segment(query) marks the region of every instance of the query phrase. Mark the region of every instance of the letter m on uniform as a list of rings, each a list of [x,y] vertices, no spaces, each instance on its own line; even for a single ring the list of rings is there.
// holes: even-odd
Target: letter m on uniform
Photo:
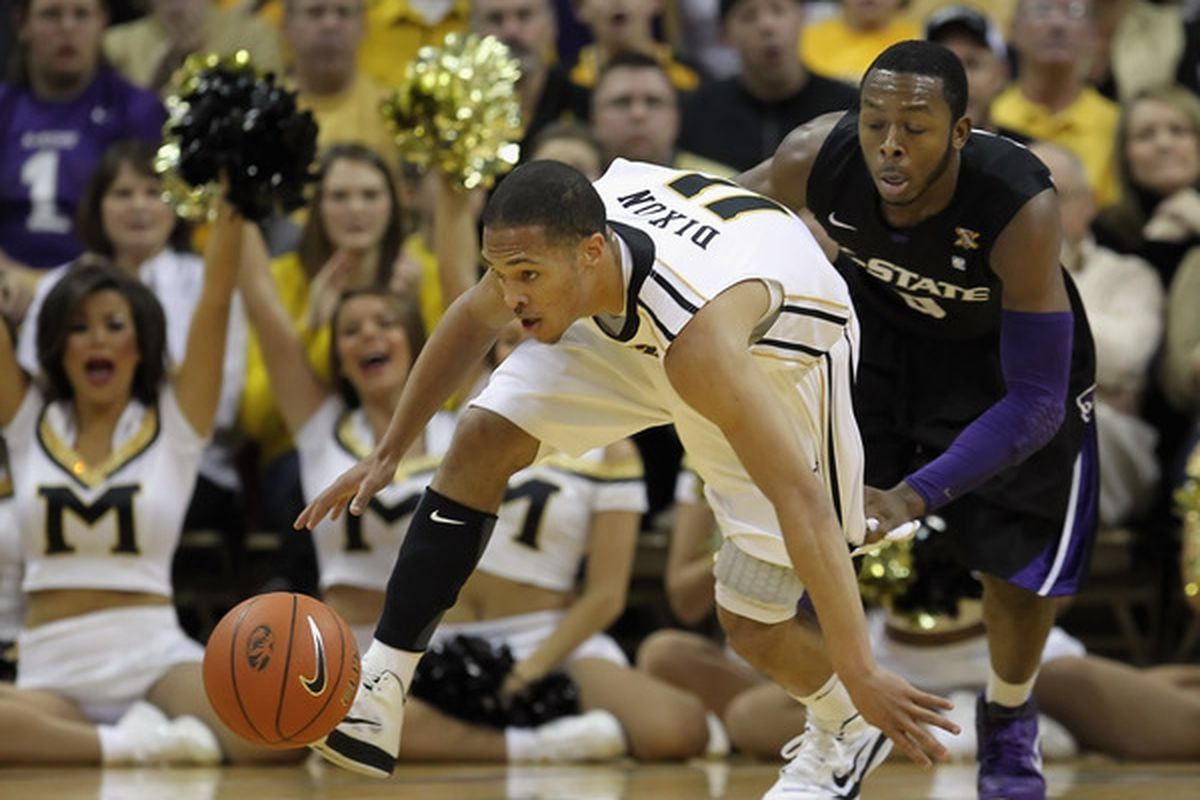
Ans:
[[[74,552],[76,548],[66,541],[64,530],[64,516],[69,511],[90,527],[94,527],[108,512],[116,515],[117,540],[111,552],[115,554],[138,554],[134,525],[133,500],[140,488],[135,485],[111,487],[90,504],[84,502],[67,486],[44,486],[39,488],[39,495],[45,499],[46,509],[46,533],[47,541],[46,556]]]

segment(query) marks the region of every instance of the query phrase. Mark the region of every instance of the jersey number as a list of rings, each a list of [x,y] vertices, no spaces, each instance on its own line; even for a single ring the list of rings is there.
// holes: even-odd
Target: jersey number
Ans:
[[[532,479],[516,486],[509,487],[505,496],[505,503],[525,498],[530,500],[523,524],[514,541],[536,550],[540,548],[541,525],[546,505],[549,499],[554,493],[559,491],[559,487],[554,484],[537,479]]]
[[[929,297],[913,295],[908,293],[897,290],[897,293],[909,307],[919,312],[930,316],[937,319],[944,319],[947,315],[946,310],[934,299]]]
[[[67,486],[44,486],[39,488],[39,495],[45,499],[46,510],[45,525],[47,544],[45,554],[49,556],[75,552],[75,547],[65,539],[64,518],[68,510],[90,527],[94,527],[107,514],[111,512],[116,516],[117,539],[110,553],[136,555],[140,552],[137,545],[134,518],[133,500],[139,489],[138,485],[112,486],[92,504],[86,504]]]
[[[763,196],[755,194],[739,194],[729,196],[704,204],[703,207],[725,221],[730,221],[745,213],[756,211],[773,211],[781,213],[787,213],[786,209],[775,202]],[[733,181],[695,173],[687,173],[667,183],[667,187],[686,198],[693,199],[704,191],[714,186],[727,186],[739,188]]]
[[[56,199],[58,180],[60,153],[56,150],[38,150],[22,166],[20,177],[22,183],[30,188],[29,194],[31,210],[27,220],[27,231],[39,233],[68,233],[71,229],[71,220],[59,212]]]

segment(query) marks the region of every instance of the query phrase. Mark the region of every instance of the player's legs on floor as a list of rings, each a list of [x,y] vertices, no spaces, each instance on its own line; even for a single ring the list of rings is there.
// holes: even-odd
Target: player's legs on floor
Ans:
[[[730,703],[746,691],[763,683],[765,678],[747,664],[727,653],[724,647],[706,636],[682,630],[662,630],[652,634],[640,644],[637,654],[637,669],[699,697],[709,710],[723,720]]]
[[[251,743],[232,732],[224,725],[211,707],[203,687],[202,666],[200,662],[179,663],[169,669],[148,692],[146,700],[162,711],[174,724],[174,735],[181,740],[181,747],[199,755],[215,743],[219,749],[218,756],[234,764],[262,764],[299,762],[308,752],[302,747],[291,749],[272,749]]]
[[[987,631],[991,667],[986,690],[978,698],[976,716],[979,768],[978,787],[980,799],[1039,800],[1046,796],[1038,734],[1037,707],[1032,695],[1046,639],[1054,623],[1058,602],[990,575],[982,574],[984,620]]]
[[[362,659],[362,682],[354,703],[345,720],[313,749],[340,766],[380,778],[391,774],[398,754],[405,696],[420,658],[443,613],[452,606],[485,549],[511,474],[533,462],[540,443],[506,418],[490,411],[473,407],[463,413],[452,442],[434,478],[415,511],[388,584],[384,609],[373,641]]]
[[[784,689],[806,708],[807,720],[803,732],[789,741],[780,753],[790,762],[782,768],[779,778],[763,798],[813,799],[857,795],[862,781],[891,751],[891,741],[878,729],[868,724],[857,712],[844,686],[835,674],[818,632],[798,621],[794,612],[798,598],[786,593],[791,602],[769,603],[751,593],[758,587],[775,583],[757,578],[738,583],[737,575],[749,574],[741,569],[726,573],[719,563],[728,551],[724,549],[718,561],[718,616],[734,650]],[[727,578],[734,586],[720,583]]]
[[[724,717],[731,743],[736,750],[759,759],[776,760],[781,751],[794,736],[796,731],[804,730],[806,722],[806,713],[803,705],[799,704],[780,687],[774,683],[765,682],[740,694],[730,703]]]
[[[10,684],[0,684],[0,765],[8,764],[64,763],[101,764],[101,750],[100,739],[96,726],[92,725],[74,703],[51,692],[38,690],[18,689]]]
[[[572,661],[565,670],[579,687],[581,708],[586,711],[602,709],[612,713],[619,721],[627,741],[629,754],[640,761],[681,760],[704,754],[708,739],[708,726],[705,719],[706,709],[698,697],[646,674],[601,658],[582,658]]]
[[[1163,675],[1097,656],[1071,656],[1052,660],[1042,665],[1034,691],[1041,711],[1064,725],[1084,748],[1119,758],[1149,761],[1200,760],[1200,692],[1163,679]]]

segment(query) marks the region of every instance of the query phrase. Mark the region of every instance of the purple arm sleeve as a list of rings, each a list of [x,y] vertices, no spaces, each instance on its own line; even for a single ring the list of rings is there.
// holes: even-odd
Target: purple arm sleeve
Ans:
[[[1003,397],[961,431],[944,453],[904,480],[925,500],[927,510],[931,511],[970,491],[1004,469],[1019,463],[1042,447],[1055,435],[1064,419],[1073,341],[1073,314],[1069,312],[1041,313],[1006,311],[1002,315],[1000,341],[1001,363],[1007,391]]]

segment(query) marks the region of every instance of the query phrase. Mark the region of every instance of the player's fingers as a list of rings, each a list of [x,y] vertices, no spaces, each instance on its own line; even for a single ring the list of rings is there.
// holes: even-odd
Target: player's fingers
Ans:
[[[932,758],[938,761],[948,761],[950,757],[949,751],[943,746],[929,730],[922,726],[914,724],[908,733],[908,737],[921,752],[926,759],[926,765],[930,765],[929,759]]]
[[[927,768],[933,765],[926,753],[902,730],[900,730],[895,733],[889,733],[889,737],[905,756],[918,765]]]
[[[957,735],[961,733],[961,727],[937,711],[921,708],[919,708],[913,711],[913,717],[923,725],[935,726],[944,730],[952,734]]]
[[[909,699],[917,705],[929,709],[952,710],[954,706],[953,702],[947,698],[922,691],[914,687],[910,687]]]

